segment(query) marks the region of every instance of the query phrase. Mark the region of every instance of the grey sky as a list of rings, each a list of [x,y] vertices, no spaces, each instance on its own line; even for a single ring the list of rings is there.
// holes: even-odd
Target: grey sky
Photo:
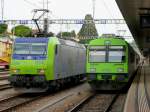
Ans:
[[[86,14],[92,14],[92,0],[49,0],[49,10],[53,11],[51,12],[53,13],[49,15],[51,19],[58,18],[69,18],[69,19],[73,18],[82,19],[84,18]],[[38,8],[42,8],[43,6],[42,1],[44,0],[4,0],[5,5],[4,10],[4,19],[32,19],[32,15],[33,16],[32,10]],[[105,18],[114,19],[121,19],[123,18],[119,10],[115,1],[116,0],[94,0],[96,1],[95,8],[95,18],[102,19],[107,19]],[[127,28],[124,24],[124,26],[120,25],[96,25],[96,26],[98,30],[99,34],[106,33],[118,33],[118,30],[127,30]],[[60,26],[51,25],[50,29],[54,32],[59,32],[60,30],[65,31],[69,31],[75,29],[76,29],[77,32],[81,27],[81,24],[80,26],[76,25],[68,26],[64,25]],[[126,31],[125,34],[126,35],[130,35],[130,32]],[[1,8],[0,10],[0,16],[1,14]]]
[[[85,14],[90,13],[92,13],[92,0],[48,0],[50,1],[49,5],[49,9],[51,10],[53,15],[52,18],[84,18]],[[32,9],[34,9],[40,7],[42,8],[43,6],[42,1],[44,0],[4,0],[5,4],[4,13],[4,18],[7,19],[31,19],[33,14],[31,13]],[[116,5],[115,0],[96,0],[95,18],[122,18],[122,16]],[[33,5],[30,4],[32,3]],[[46,3],[46,0],[45,1]]]

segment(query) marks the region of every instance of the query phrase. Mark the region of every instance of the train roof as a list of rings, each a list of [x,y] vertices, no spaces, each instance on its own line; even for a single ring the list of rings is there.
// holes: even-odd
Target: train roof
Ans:
[[[16,37],[15,42],[20,43],[27,43],[38,42],[42,42],[40,43],[44,42],[47,42],[49,38],[42,37],[38,38],[32,37],[28,37],[24,38],[26,37],[20,37],[22,38],[17,38]]]
[[[25,37],[21,38],[16,38],[15,41],[17,43],[27,43],[38,42],[42,43],[50,41],[55,44],[60,44],[76,47],[85,48],[83,44],[80,44],[76,42],[68,40],[60,39],[56,37],[47,37],[49,38],[45,37],[37,37],[39,38],[32,37],[28,37],[24,38]]]
[[[60,44],[66,45],[70,46],[75,47],[85,48],[86,47],[82,44],[69,40],[67,40],[59,39]]]
[[[127,45],[128,44],[124,39],[115,37],[107,38],[106,38],[100,37],[102,38],[95,39],[90,41],[89,45]]]

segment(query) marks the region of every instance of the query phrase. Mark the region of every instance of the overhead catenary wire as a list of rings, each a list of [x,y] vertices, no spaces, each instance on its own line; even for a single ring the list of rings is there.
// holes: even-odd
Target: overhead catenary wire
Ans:
[[[47,0],[46,2],[47,6],[47,10],[49,10],[49,3],[51,3],[51,1]],[[47,19],[49,15],[49,14],[48,12],[47,15]],[[52,13],[52,11],[49,12]]]
[[[109,9],[109,8],[106,3],[105,0],[101,0],[102,2],[102,3],[106,9],[111,19],[115,19],[114,18],[110,10]]]
[[[104,0],[101,0],[102,3],[108,14],[111,19],[113,19],[113,17],[111,13]],[[100,28],[102,28],[102,32],[104,32],[104,31],[106,27],[105,28],[106,25],[101,24],[104,26]]]
[[[101,0],[108,13],[110,17],[110,18],[115,19],[113,14],[111,10],[110,12],[110,10],[105,1],[106,0]],[[116,32],[119,26],[118,24],[115,24],[115,28]],[[126,33],[123,33],[124,35],[121,36],[125,36],[125,34]],[[120,28],[119,27],[119,29],[120,29]],[[127,30],[127,29],[126,28],[126,30]]]
[[[40,9],[42,7],[39,6],[35,3],[31,2],[28,0],[22,0],[32,6]]]
[[[100,0],[104,3],[103,4],[107,11],[111,19],[114,19],[114,17],[112,13],[106,3],[105,0]],[[117,23],[116,25],[115,23],[115,27],[118,27]],[[115,28],[116,30],[118,29],[116,28]]]
[[[48,0],[44,1],[46,0],[43,0],[43,9],[45,9],[49,10],[49,5],[50,1]],[[47,19],[48,17],[48,12],[47,14]],[[46,2],[46,7],[45,5]]]
[[[45,9],[45,0],[43,0],[43,9]],[[43,18],[44,20],[44,16],[43,14]]]

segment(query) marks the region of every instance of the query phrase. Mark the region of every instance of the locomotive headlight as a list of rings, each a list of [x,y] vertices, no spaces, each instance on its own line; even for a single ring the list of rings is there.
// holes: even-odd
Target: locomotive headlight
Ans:
[[[118,67],[117,72],[124,72],[124,68],[119,68]]]
[[[44,74],[45,72],[45,70],[43,69],[39,69],[38,72],[40,74]]]
[[[19,69],[12,69],[11,72],[14,73],[19,73]]]
[[[96,72],[96,68],[90,68],[90,72]]]

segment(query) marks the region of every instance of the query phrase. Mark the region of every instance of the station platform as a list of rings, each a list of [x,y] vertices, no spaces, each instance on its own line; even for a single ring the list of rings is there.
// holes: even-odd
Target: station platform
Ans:
[[[144,63],[144,65],[139,69],[135,78],[130,88],[129,89],[126,100],[124,108],[124,112],[150,112],[150,65],[146,63]]]

